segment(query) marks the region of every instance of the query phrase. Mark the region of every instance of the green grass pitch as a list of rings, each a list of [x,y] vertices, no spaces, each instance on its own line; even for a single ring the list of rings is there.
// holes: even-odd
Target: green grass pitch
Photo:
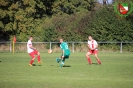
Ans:
[[[49,54],[45,53],[41,53],[41,60],[45,63],[41,64],[37,64],[37,58],[34,63],[36,65],[32,67],[28,66],[30,60],[30,56],[26,53],[14,53],[16,54],[8,53],[0,53],[0,88],[133,88],[133,53],[121,53],[123,54],[117,53],[99,53],[99,58],[101,59],[102,65],[97,65],[96,59],[92,56],[91,55],[91,60],[92,60],[94,64],[90,65],[87,64],[87,61],[85,57],[85,53],[72,53],[70,57],[65,63],[65,67],[61,68],[59,67],[59,63],[56,63],[56,62],[55,58],[60,56],[60,53],[55,53]]]

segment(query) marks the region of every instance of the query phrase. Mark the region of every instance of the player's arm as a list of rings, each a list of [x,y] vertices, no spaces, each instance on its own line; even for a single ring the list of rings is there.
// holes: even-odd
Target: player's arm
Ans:
[[[98,43],[95,48],[96,50],[98,47]]]
[[[94,50],[98,48],[98,43],[96,41],[93,43],[97,46],[94,48]]]
[[[98,48],[98,43],[95,48],[91,48],[89,44],[88,43],[88,47],[90,50],[94,50]]]
[[[92,49],[88,43],[88,47],[91,51]]]
[[[30,48],[34,50],[36,50],[36,48],[31,45],[29,45]]]
[[[64,58],[64,50],[62,50],[62,58]]]
[[[89,50],[95,50],[95,48],[91,48],[89,44],[88,45]]]
[[[62,45],[60,45],[61,51],[62,49],[62,54],[61,58],[64,58],[64,50]]]

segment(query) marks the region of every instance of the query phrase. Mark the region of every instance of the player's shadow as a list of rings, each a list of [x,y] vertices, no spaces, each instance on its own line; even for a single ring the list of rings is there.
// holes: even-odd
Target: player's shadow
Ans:
[[[40,66],[42,65],[31,64],[34,66]]]
[[[51,65],[49,66],[53,66],[55,65]]]
[[[93,63],[91,64],[98,65],[98,63],[97,63]]]
[[[69,65],[65,65],[62,67],[72,67]],[[59,67],[61,66],[56,66]]]
[[[69,65],[65,65],[62,67],[72,67]]]

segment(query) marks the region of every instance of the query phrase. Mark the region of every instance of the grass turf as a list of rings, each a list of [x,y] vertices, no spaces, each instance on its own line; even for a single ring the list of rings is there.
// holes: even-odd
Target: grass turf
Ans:
[[[1,53],[0,56],[0,88],[133,88],[133,53],[122,53],[124,54],[116,53],[109,53],[111,54],[105,53],[100,53],[99,56],[101,60],[102,64],[103,65],[97,65],[97,63],[94,57],[95,56],[91,56],[91,60],[92,60],[94,64],[90,65],[87,64],[87,61],[85,57],[85,53],[72,53],[70,57],[65,63],[65,67],[61,68],[59,67],[59,63],[56,63],[56,62],[55,58],[61,55],[58,53],[49,54],[45,53],[41,53],[41,60],[45,63],[41,64],[37,64],[37,58],[34,63],[36,65],[32,67],[28,66],[30,60],[30,56],[28,54],[24,53],[14,53],[16,54],[8,53]]]

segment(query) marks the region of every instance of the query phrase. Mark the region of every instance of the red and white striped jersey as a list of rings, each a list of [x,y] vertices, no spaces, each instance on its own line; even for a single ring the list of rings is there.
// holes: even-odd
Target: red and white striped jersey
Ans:
[[[89,41],[88,39],[88,44],[90,47],[91,48],[97,48],[95,47],[99,44],[94,40]]]
[[[30,48],[30,44],[31,46],[32,44],[31,40],[28,40],[27,45],[27,52],[30,53],[34,51],[34,50]]]

